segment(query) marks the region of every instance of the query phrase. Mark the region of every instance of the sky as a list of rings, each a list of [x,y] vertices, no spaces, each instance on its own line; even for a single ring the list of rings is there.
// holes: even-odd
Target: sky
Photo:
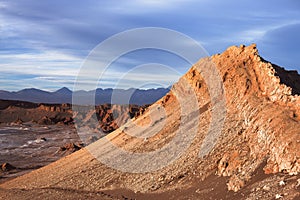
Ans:
[[[17,91],[26,88],[36,88],[51,91],[64,87],[72,89],[85,60],[93,49],[112,36],[121,32],[136,28],[151,27],[160,27],[177,31],[190,37],[202,45],[209,55],[220,53],[230,46],[243,44],[248,45],[256,43],[260,53],[263,58],[287,69],[300,71],[300,0],[275,0],[271,1],[245,0],[124,0],[117,1],[91,0],[80,1],[76,0],[0,0],[0,90]],[[122,88],[138,87],[142,88],[159,87],[166,87],[172,84],[190,68],[190,64],[178,56],[171,53],[153,49],[145,49],[138,51],[133,51],[121,56],[117,60],[113,60],[106,75],[98,78],[97,86],[103,88],[115,87]],[[93,89],[95,80],[91,77],[87,77],[83,81],[86,90]],[[153,66],[148,63],[155,63]]]

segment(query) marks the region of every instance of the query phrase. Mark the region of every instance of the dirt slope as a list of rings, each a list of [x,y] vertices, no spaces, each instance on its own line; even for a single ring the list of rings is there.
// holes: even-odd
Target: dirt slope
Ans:
[[[0,185],[0,196],[4,199],[62,199],[67,198],[84,199],[210,199],[300,199],[300,189],[300,121],[299,75],[294,72],[288,72],[264,60],[259,56],[255,45],[248,46],[230,47],[224,53],[200,60],[173,87],[170,93],[150,107],[144,114],[86,148],[49,165],[18,178]],[[217,72],[223,85],[218,83]],[[213,70],[214,65],[219,72]],[[216,92],[213,88],[219,88]]]

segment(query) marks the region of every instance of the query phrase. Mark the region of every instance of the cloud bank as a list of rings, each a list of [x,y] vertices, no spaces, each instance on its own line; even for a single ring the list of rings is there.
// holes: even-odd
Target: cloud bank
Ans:
[[[234,0],[224,1],[218,0],[214,1],[202,0],[168,0],[164,1],[152,0],[99,1],[93,0],[82,1],[60,0],[46,0],[42,1],[30,0],[23,1],[15,0],[0,0],[0,65],[1,89],[8,90],[17,90],[27,87],[34,87],[49,90],[55,90],[64,86],[72,88],[78,72],[84,59],[95,46],[109,37],[119,32],[134,28],[147,27],[164,27],[181,32],[195,39],[207,49],[210,54],[221,52],[231,45],[257,43],[261,54],[264,58],[284,67],[300,71],[299,51],[300,17],[300,3],[296,0],[281,1],[277,0],[271,2],[263,1],[240,1]],[[100,87],[112,87],[118,83],[121,74],[142,64],[153,63],[158,63],[172,67],[178,74],[169,74],[163,70],[159,71],[159,66],[153,66],[153,70],[139,71],[136,76],[132,75],[118,87],[125,88],[133,87],[148,82],[161,82],[166,85],[172,84],[190,67],[183,61],[169,54],[157,52],[145,51],[132,53],[122,57],[117,61],[100,84]],[[91,81],[87,76],[86,83],[87,87]]]

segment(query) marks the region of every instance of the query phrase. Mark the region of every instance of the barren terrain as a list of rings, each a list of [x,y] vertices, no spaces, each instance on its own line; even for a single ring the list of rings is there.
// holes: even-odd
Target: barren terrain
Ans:
[[[139,116],[130,120],[123,126],[87,147],[46,166],[0,185],[0,195],[2,199],[158,199],[300,199],[300,103],[299,90],[300,76],[295,72],[285,70],[261,58],[255,45],[250,46],[230,47],[225,52],[199,61],[175,84],[167,95],[155,103]]]

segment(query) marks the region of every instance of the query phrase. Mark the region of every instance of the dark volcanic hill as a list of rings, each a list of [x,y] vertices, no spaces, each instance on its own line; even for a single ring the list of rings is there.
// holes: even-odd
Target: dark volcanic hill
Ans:
[[[102,89],[100,88],[95,90],[89,91],[75,91],[74,94],[79,102],[83,104],[89,104],[91,101],[86,101],[87,97],[95,97],[95,104],[131,104],[142,105],[151,104],[155,102],[166,94],[169,90],[168,88],[146,89],[148,90],[134,89]],[[49,103],[54,104],[72,103],[72,98],[73,92],[65,87],[53,92],[48,92],[41,90],[33,88],[28,89],[24,89],[17,92],[0,91],[0,99],[7,100],[12,100],[25,101],[37,103]],[[112,100],[112,93],[115,96]],[[131,98],[127,100],[127,97],[131,97]]]
[[[300,199],[300,114],[299,75],[294,72],[289,72],[261,58],[255,45],[247,46],[231,47],[221,54],[202,59],[197,63],[174,85],[169,93],[148,108],[146,112],[94,143],[52,164],[0,185],[0,196],[4,199],[160,199],[252,199]]]

